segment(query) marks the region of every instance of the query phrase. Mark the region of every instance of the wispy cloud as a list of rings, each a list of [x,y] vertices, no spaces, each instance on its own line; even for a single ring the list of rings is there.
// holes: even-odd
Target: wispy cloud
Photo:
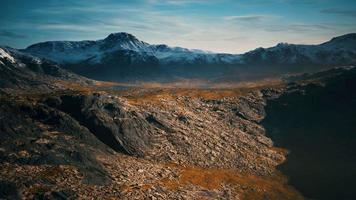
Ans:
[[[59,30],[76,31],[91,31],[95,30],[91,27],[86,25],[81,25],[83,26],[76,24],[45,24],[41,25],[38,25],[37,27],[38,29],[49,30]]]
[[[195,4],[207,4],[219,2],[219,0],[209,0],[211,1],[203,0],[147,0],[148,3],[153,4],[167,4],[178,5]],[[220,2],[224,1],[225,0],[220,0]]]
[[[276,0],[282,3],[297,4],[316,4],[321,3],[326,0]]]
[[[271,32],[311,32],[327,30],[333,30],[335,27],[331,25],[325,24],[314,24],[296,23],[293,23],[289,24],[277,24],[266,26],[265,25],[264,30]]]
[[[331,8],[327,9],[321,10],[321,13],[328,14],[332,14],[344,16],[351,17],[355,17],[356,19],[356,10],[339,9],[335,8]]]
[[[256,15],[251,15],[233,16],[227,16],[223,18],[228,21],[241,22],[260,22],[266,20],[274,19],[278,17],[277,16],[271,15],[262,15],[254,14]]]
[[[0,13],[0,23],[7,29],[0,30],[0,43],[15,44],[23,46],[36,42],[47,40],[65,40],[100,39],[113,32],[128,32],[149,43],[165,43],[172,46],[181,46],[189,48],[199,48],[207,50],[222,52],[242,52],[260,46],[270,46],[282,41],[287,42],[309,41],[314,42],[337,35],[356,31],[356,23],[351,20],[345,20],[345,16],[356,17],[356,12],[342,3],[350,0],[216,0],[98,0],[94,1],[82,0],[56,0],[46,1],[39,1],[27,2],[22,8],[14,3]],[[324,8],[332,8],[336,3],[340,3],[340,9],[330,9],[320,10]],[[324,16],[327,12],[330,16]],[[27,37],[23,33],[32,37]]]
[[[19,39],[27,38],[27,36],[22,34],[17,33],[6,30],[0,30],[0,37],[4,37],[8,38]]]

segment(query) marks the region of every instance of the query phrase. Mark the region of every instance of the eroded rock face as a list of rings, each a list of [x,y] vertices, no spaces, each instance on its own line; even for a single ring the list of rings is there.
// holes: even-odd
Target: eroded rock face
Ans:
[[[81,126],[74,120],[66,114],[42,104],[28,103],[23,103],[19,104],[2,99],[0,109],[2,118],[0,121],[0,137],[1,141],[0,162],[6,162],[15,163],[19,165],[64,165],[68,164],[73,165],[81,169],[85,173],[87,183],[92,183],[103,184],[109,181],[106,173],[101,166],[91,154],[88,148],[95,146],[100,150],[110,154],[109,149],[95,138],[86,128]]]
[[[274,149],[272,141],[265,136],[263,127],[257,123],[264,117],[264,94],[258,90],[253,90],[247,94],[213,98],[161,92],[143,91],[141,95],[128,95],[114,92],[66,93],[43,95],[39,98],[11,96],[2,98],[1,111],[3,117],[0,124],[1,140],[0,158],[3,171],[0,174],[1,180],[6,180],[8,185],[15,185],[18,190],[10,194],[28,198],[51,198],[58,195],[67,198],[89,198],[94,196],[102,198],[157,198],[165,199],[194,198],[203,197],[212,199],[221,198],[225,199],[248,198],[258,194],[262,199],[268,189],[267,197],[288,199],[290,195],[300,198],[299,194],[277,179],[272,179],[275,175],[275,166],[284,160],[283,152]]]
[[[132,103],[129,99],[116,95],[100,94],[78,95],[66,95],[48,99],[44,101],[48,106],[68,114],[91,132],[102,142],[118,152],[140,157],[150,160],[188,164],[204,167],[217,167],[234,168],[259,174],[271,174],[275,166],[284,159],[283,155],[269,149],[273,146],[272,141],[264,135],[264,129],[258,123],[264,116],[264,101],[262,92],[256,91],[246,96],[240,97],[230,97],[217,100],[212,100],[201,98],[184,97],[170,98],[161,98],[159,102],[143,101],[139,103]]]
[[[181,97],[175,100],[161,98],[162,104],[160,105],[144,104],[132,106],[128,106],[128,109],[138,112],[155,119],[151,124],[156,131],[154,137],[156,138],[153,147],[147,156],[157,160],[163,160],[186,164],[192,164],[204,167],[216,167],[237,168],[241,170],[253,171],[257,173],[268,173],[270,167],[277,164],[282,158],[268,149],[272,146],[272,141],[264,136],[264,132],[263,128],[253,121],[259,121],[263,116],[259,109],[253,110],[247,106],[260,104],[262,108],[264,101],[260,93],[256,92],[251,94],[246,98],[229,98],[218,100],[209,100],[198,98]],[[250,119],[239,116],[238,111]],[[261,160],[262,164],[249,161]]]
[[[131,155],[144,156],[145,152],[150,148],[152,131],[150,125],[143,116],[138,113],[132,112],[127,112],[122,104],[114,99],[109,97],[109,95],[91,94],[89,95],[71,95],[62,96],[46,100],[47,104],[68,114],[78,121],[82,125],[88,128],[97,138],[115,151]]]

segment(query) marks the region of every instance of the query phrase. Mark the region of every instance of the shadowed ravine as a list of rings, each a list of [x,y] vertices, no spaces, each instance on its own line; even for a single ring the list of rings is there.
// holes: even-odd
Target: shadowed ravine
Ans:
[[[356,85],[355,72],[346,77],[332,77],[325,86],[310,85],[299,87],[295,90],[286,93],[274,100],[269,100],[266,109],[267,116],[262,123],[265,127],[268,135],[274,140],[276,146],[285,148],[289,150],[286,162],[279,166],[280,170],[289,177],[290,184],[302,193],[307,198],[324,200],[329,199],[356,199],[356,195],[354,191],[354,183],[356,175],[356,94],[354,89]]]

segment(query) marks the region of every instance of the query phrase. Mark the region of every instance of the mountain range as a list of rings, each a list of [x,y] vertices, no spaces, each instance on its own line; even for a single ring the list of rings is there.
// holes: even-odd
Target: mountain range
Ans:
[[[93,41],[51,41],[43,42],[31,45],[25,49],[16,50],[17,52],[51,61],[61,67],[87,77],[99,80],[124,81],[141,80],[172,80],[182,78],[208,78],[213,80],[226,77],[230,77],[238,79],[244,76],[256,76],[274,74],[281,74],[293,72],[308,72],[338,66],[356,65],[356,33],[347,34],[342,36],[336,37],[324,43],[317,45],[301,45],[282,43],[270,48],[258,48],[243,54],[236,54],[216,53],[199,50],[194,50],[178,47],[170,47],[164,44],[154,45],[141,41],[134,36],[128,33],[121,32],[111,34],[104,39]],[[8,47],[1,47],[5,49]]]

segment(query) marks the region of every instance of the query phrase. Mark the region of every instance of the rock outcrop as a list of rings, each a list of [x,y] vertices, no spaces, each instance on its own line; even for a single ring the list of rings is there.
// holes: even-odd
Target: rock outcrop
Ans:
[[[302,198],[294,189],[287,185],[275,170],[275,166],[284,160],[284,152],[273,148],[273,143],[264,133],[264,129],[257,123],[263,118],[265,101],[260,90],[252,90],[243,96],[234,91],[225,96],[210,98],[211,91],[197,89],[192,91],[178,90],[158,90],[154,91],[143,89],[137,92],[107,92],[103,91],[89,92],[43,94],[36,96],[3,95],[1,99],[1,141],[0,158],[2,171],[0,173],[1,189],[0,193],[2,198],[16,197],[27,198],[87,198],[95,196],[99,198],[116,198],[120,199],[143,198],[174,199],[185,198],[192,199],[202,197],[210,199],[247,199],[253,197],[263,199],[266,195],[272,199]]]

